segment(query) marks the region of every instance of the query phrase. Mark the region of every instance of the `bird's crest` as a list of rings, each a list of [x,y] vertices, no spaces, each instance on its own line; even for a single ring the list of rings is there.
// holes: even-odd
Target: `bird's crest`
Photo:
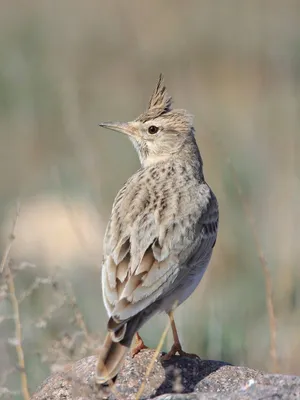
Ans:
[[[172,100],[171,96],[167,93],[166,87],[164,83],[164,79],[162,74],[160,74],[156,87],[150,99],[148,109],[150,110],[154,108],[158,108],[162,110],[164,113],[169,111],[171,110]]]
[[[167,92],[166,87],[164,83],[164,79],[162,74],[160,74],[159,79],[151,97],[149,103],[148,110],[137,118],[137,120],[144,122],[150,119],[153,119],[162,115],[172,110],[172,98]]]

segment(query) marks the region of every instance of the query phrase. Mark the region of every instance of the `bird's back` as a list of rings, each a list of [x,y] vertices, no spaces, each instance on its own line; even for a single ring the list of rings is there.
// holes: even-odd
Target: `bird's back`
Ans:
[[[141,262],[149,252],[150,262],[163,260],[168,257],[174,265],[172,270],[174,274],[174,280],[178,274],[178,268],[188,259],[197,258],[198,249],[202,246],[201,257],[210,257],[212,246],[211,241],[215,241],[218,219],[218,209],[216,199],[209,187],[190,163],[184,160],[173,159],[167,162],[163,162],[141,169],[129,179],[119,192],[113,205],[111,218],[106,231],[104,251],[104,268],[107,268],[107,259],[112,257],[117,271],[113,273],[116,280],[114,297],[115,301],[120,298],[126,279],[142,270]],[[109,300],[106,304],[109,315],[114,314],[114,308]],[[209,241],[202,240],[206,234],[205,229],[210,230],[212,234]],[[108,290],[108,286],[104,282],[104,295]],[[207,252],[203,252],[203,246],[207,243]],[[211,207],[211,213],[204,212]],[[151,246],[153,251],[148,251]]]

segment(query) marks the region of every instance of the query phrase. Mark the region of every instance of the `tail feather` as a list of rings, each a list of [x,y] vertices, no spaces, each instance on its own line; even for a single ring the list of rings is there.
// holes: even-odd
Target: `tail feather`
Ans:
[[[127,330],[127,325],[126,321],[117,321],[114,317],[110,317],[109,321],[108,322],[108,330],[112,333],[112,337],[113,341],[118,342],[122,341],[123,340]]]
[[[96,372],[96,383],[102,385],[109,384],[109,381],[114,381],[118,373],[121,368],[128,350],[129,350],[129,347],[125,346],[118,342],[113,341],[112,334],[108,333],[106,337],[102,348],[99,357]]]
[[[111,332],[113,342],[120,342],[124,339],[126,332],[127,324],[126,324],[122,326],[117,330],[113,332]]]

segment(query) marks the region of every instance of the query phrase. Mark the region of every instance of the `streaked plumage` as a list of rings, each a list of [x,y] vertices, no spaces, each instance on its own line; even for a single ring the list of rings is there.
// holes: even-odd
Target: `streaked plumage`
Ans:
[[[97,368],[97,382],[103,384],[115,377],[121,366],[134,335],[143,324],[157,312],[164,311],[168,313],[190,296],[200,281],[208,265],[216,239],[218,226],[218,206],[216,198],[204,179],[201,157],[195,139],[191,116],[184,110],[173,110],[161,76],[150,100],[148,110],[131,123],[108,123],[101,126],[120,131],[129,135],[139,155],[142,166],[126,183],[115,199],[110,220],[107,227],[104,242],[102,274],[102,284],[104,303],[109,316],[108,333]],[[159,129],[157,133],[148,133],[153,130],[153,126]]]

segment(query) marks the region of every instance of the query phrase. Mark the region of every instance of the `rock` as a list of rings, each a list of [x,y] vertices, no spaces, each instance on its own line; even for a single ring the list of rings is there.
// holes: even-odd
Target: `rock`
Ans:
[[[261,398],[268,399],[274,398],[283,399],[300,398],[300,377],[284,375],[267,374],[245,367],[236,367],[220,361],[201,360],[197,358],[188,358],[176,356],[169,361],[161,362],[159,358],[154,363],[150,375],[145,379],[146,372],[154,354],[154,350],[143,350],[133,360],[129,354],[113,388],[113,393],[110,389],[100,390],[94,385],[94,377],[96,361],[95,356],[85,358],[65,367],[64,371],[55,373],[43,382],[32,397],[32,400],[88,400],[105,399],[131,400],[135,399],[142,384],[145,380],[145,386],[140,399],[173,400],[204,400],[214,399],[229,400],[244,399],[248,400]]]

